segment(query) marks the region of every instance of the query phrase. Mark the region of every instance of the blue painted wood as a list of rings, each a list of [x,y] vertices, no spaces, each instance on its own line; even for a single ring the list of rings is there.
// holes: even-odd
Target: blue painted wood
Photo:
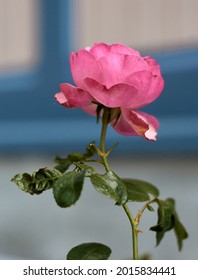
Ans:
[[[54,94],[59,91],[59,84],[63,82],[72,82],[69,64],[69,55],[72,49],[72,21],[71,17],[72,1],[58,0],[41,0],[41,27],[40,34],[41,52],[39,64],[30,71],[0,76],[0,153],[37,152],[64,153],[72,151],[81,150],[91,141],[99,139],[99,128],[95,124],[95,119],[78,110],[68,110],[55,103]],[[150,53],[160,63],[165,82],[165,88],[163,93],[155,102],[144,108],[142,110],[155,115],[160,121],[161,125],[157,142],[152,143],[138,137],[122,137],[110,129],[108,140],[109,146],[118,141],[121,143],[116,150],[121,153],[138,152],[154,152],[158,153],[165,152],[198,152],[198,132],[197,128],[198,120],[198,112],[197,108],[198,102],[198,85],[197,81],[198,73],[198,48],[194,48],[163,53]]]

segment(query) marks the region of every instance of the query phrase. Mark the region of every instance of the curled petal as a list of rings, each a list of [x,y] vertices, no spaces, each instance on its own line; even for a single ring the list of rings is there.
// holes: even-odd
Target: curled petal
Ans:
[[[141,136],[149,140],[156,140],[157,130],[159,126],[159,123],[156,118],[146,113],[135,110],[126,109],[122,109],[121,111],[121,115],[118,121],[115,125],[112,123],[113,128],[119,133],[123,135],[130,136]]]
[[[94,100],[92,96],[88,93],[87,92],[80,89],[69,84],[62,84],[60,85],[61,91],[55,95],[56,100],[63,106],[69,108],[81,108],[88,105],[89,104]]]

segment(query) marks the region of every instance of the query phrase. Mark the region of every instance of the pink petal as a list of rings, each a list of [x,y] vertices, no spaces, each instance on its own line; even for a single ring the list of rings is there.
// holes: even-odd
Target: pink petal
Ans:
[[[110,45],[110,52],[119,53],[119,54],[132,55],[140,56],[140,53],[137,51],[122,44],[114,44]]]
[[[159,96],[163,89],[164,85],[164,81],[161,75],[158,76],[154,75],[149,71],[140,71],[133,74],[127,78],[127,84],[128,84],[132,85],[138,89],[138,93],[136,97],[132,100],[131,101],[130,106],[128,106],[128,108],[132,108],[134,109],[139,108],[151,103],[152,102]]]
[[[70,57],[70,61],[72,76],[74,81],[76,85],[82,89],[86,89],[84,87],[84,79],[88,77],[90,78],[97,79],[97,81],[102,81],[102,75],[95,58],[89,51],[83,49],[76,53],[71,53]]]
[[[85,78],[86,88],[90,90],[89,91],[95,100],[109,108],[124,107],[128,107],[132,104],[134,104],[134,101],[137,96],[138,92],[136,88],[134,86],[126,84],[118,84],[108,89],[103,85],[92,79],[88,78],[86,80]]]
[[[116,44],[108,45],[104,43],[95,43],[93,47],[91,48],[89,48],[90,53],[97,59],[101,58],[100,57],[104,56],[108,53],[122,54],[129,55],[135,55],[140,56],[139,52],[133,49],[121,44]]]
[[[89,50],[90,52],[96,59],[97,60],[101,57],[105,55],[109,52],[110,49],[108,45],[104,43],[95,43],[93,47]]]
[[[117,123],[115,125],[112,121],[112,125],[115,130],[122,135],[141,136],[149,140],[156,140],[156,136],[157,134],[156,130],[159,126],[159,124],[156,118],[146,113],[141,112],[136,110],[122,109],[121,110],[121,115]]]
[[[127,55],[111,53],[108,53],[108,54],[102,57],[97,61],[98,65],[98,67],[100,70],[100,79],[97,77],[92,76],[96,81],[100,82],[108,88],[109,88],[119,83],[123,83],[126,82],[127,77],[132,74],[138,71],[147,70],[148,66],[146,62],[140,57],[136,55]]]
[[[96,116],[97,105],[93,103],[91,103],[87,105],[82,107],[82,110],[87,113],[93,116]]]
[[[151,57],[147,56],[148,57],[144,57],[144,59],[148,65],[149,66],[149,70],[151,71],[153,75],[153,79],[151,84],[150,87],[148,95],[149,96],[148,101],[146,104],[148,104],[154,100],[159,96],[162,91],[164,87],[164,80],[161,74],[160,66],[157,64],[156,60],[152,59]]]
[[[89,104],[94,100],[90,94],[80,89],[69,84],[60,84],[61,92],[57,93],[55,96],[56,100],[63,106],[69,108],[83,108],[81,107],[86,106]]]

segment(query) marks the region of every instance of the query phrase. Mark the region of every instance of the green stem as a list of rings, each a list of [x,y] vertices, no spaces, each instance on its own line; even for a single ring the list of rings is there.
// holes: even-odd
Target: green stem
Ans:
[[[132,228],[132,236],[133,252],[133,258],[134,260],[138,260],[138,235],[137,224],[128,207],[127,204],[125,204],[121,206],[123,207],[123,208],[128,217],[129,220]]]
[[[104,108],[104,110],[102,118],[102,127],[100,139],[100,150],[101,154],[100,155],[106,171],[110,171],[110,169],[109,165],[107,161],[107,157],[106,153],[105,144],[106,133],[109,120],[110,113],[110,109],[108,108]]]
[[[108,154],[106,153],[105,142],[107,127],[109,122],[110,116],[110,111],[111,109],[105,107],[103,112],[102,121],[102,127],[100,139],[100,156],[101,158],[106,171],[106,172],[110,171],[110,168],[107,160],[107,156]],[[130,222],[132,229],[132,234],[133,254],[133,258],[134,260],[138,260],[138,234],[137,223],[133,217],[127,205],[127,204],[122,205],[122,206]]]

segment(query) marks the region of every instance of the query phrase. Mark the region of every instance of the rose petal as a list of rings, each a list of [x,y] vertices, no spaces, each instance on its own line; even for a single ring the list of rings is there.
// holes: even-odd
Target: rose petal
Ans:
[[[103,85],[92,79],[88,78],[86,80],[85,78],[86,88],[88,89],[95,100],[109,108],[124,107],[128,107],[132,104],[133,104],[136,97],[138,93],[137,89],[134,86],[125,84],[118,84],[108,89]]]
[[[69,84],[60,84],[61,92],[57,93],[55,96],[56,100],[63,106],[69,108],[80,108],[89,104],[94,100],[92,96],[88,93],[80,89]]]
[[[129,55],[133,55],[140,56],[140,53],[137,51],[122,44],[114,44],[110,45],[110,52],[122,54]]]
[[[87,105],[82,107],[82,110],[87,113],[93,116],[96,116],[97,105],[93,103],[91,103]]]
[[[141,112],[136,110],[122,109],[121,111],[121,115],[117,123],[115,125],[112,121],[112,125],[115,130],[122,135],[141,136],[149,140],[156,140],[156,136],[157,134],[156,130],[159,126],[159,124],[156,118],[146,113]]]
[[[76,53],[72,53],[70,56],[70,61],[72,76],[75,83],[79,88],[84,89],[84,79],[88,77],[90,78],[97,79],[98,82],[102,81],[102,75],[95,58],[89,51],[84,50],[80,50],[80,51]]]
[[[104,56],[108,53],[114,53],[118,54],[133,55],[140,56],[139,52],[122,44],[116,44],[108,45],[104,43],[95,43],[93,47],[91,48],[89,48],[90,53],[97,59],[98,59],[103,56]]]
[[[106,88],[109,88],[119,83],[123,83],[126,82],[127,77],[138,71],[147,70],[148,66],[146,62],[140,57],[136,55],[130,55],[132,56],[127,55],[111,53],[108,53],[108,54],[102,57],[97,61],[98,65],[98,67],[100,70],[100,78],[99,80],[97,76],[92,75],[92,77],[88,76],[86,77],[90,77],[106,86]]]

